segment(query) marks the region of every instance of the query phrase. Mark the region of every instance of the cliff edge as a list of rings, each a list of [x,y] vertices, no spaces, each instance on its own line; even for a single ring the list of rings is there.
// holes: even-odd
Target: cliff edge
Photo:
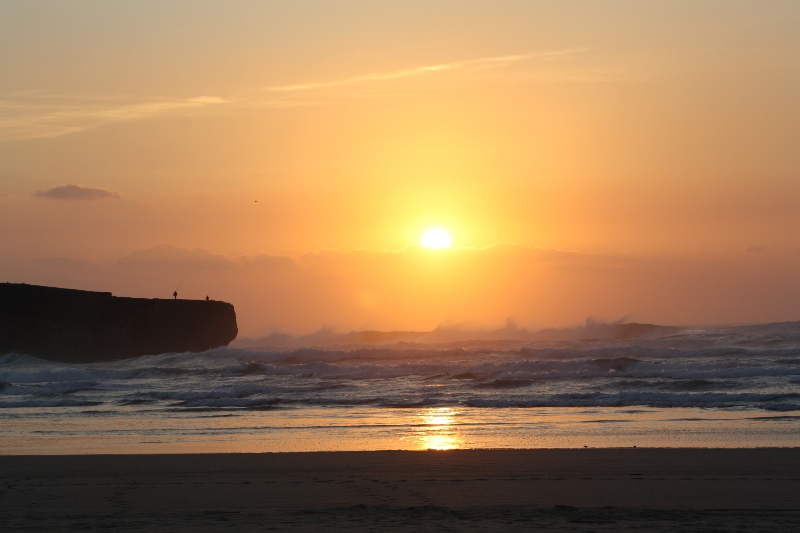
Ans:
[[[234,305],[222,301],[153,299],[114,297],[111,293],[86,291],[21,284],[0,283],[0,354],[14,352],[60,362],[97,362],[174,352],[198,352],[228,345],[238,334]]]

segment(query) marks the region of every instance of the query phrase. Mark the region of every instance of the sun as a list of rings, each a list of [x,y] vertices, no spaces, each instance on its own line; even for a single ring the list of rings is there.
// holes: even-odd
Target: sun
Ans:
[[[431,229],[424,233],[421,239],[421,245],[428,248],[435,249],[440,249],[449,248],[451,245],[451,240],[449,235],[443,229]]]

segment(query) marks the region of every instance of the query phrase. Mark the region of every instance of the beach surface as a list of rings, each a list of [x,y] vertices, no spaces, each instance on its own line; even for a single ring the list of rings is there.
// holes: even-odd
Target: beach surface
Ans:
[[[90,529],[181,531],[316,531],[320,530],[419,531],[616,531],[627,529],[642,531],[798,531],[800,524],[800,449],[626,449],[460,450],[412,452],[402,451],[252,454],[103,455],[64,456],[0,456],[0,531],[52,531]]]

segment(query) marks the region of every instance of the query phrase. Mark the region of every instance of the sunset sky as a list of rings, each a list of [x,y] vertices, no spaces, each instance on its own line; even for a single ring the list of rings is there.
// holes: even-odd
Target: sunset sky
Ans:
[[[530,328],[574,325],[589,318],[677,324],[800,320],[800,7],[797,1],[494,1],[46,2],[25,0],[0,3],[0,280],[108,291],[120,296],[169,297],[180,283],[180,297],[225,299],[236,306],[241,336],[278,332],[305,333],[327,326],[339,329],[432,329],[444,323],[479,328],[501,327],[509,317]],[[450,249],[430,250],[419,246],[424,231],[443,228],[453,241]]]

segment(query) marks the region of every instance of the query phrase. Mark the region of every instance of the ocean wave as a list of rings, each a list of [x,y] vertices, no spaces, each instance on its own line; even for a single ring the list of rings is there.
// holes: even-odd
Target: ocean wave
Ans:
[[[714,392],[692,394],[647,392],[632,393],[579,393],[546,395],[535,397],[490,398],[476,397],[457,399],[435,396],[391,397],[371,396],[356,398],[333,397],[295,398],[268,397],[248,398],[213,397],[188,399],[176,405],[189,408],[235,408],[268,407],[273,408],[296,405],[321,406],[369,406],[399,408],[440,407],[515,408],[592,407],[631,407],[638,406],[668,408],[685,407],[718,408],[758,408],[771,411],[800,411],[800,394],[791,393],[787,394],[722,393]]]
[[[713,392],[689,394],[677,394],[649,392],[609,394],[605,393],[589,394],[568,394],[531,398],[472,398],[464,401],[463,405],[471,407],[522,407],[526,408],[541,407],[618,407],[641,406],[669,408],[681,407],[722,408],[745,407],[756,407],[767,410],[778,411],[789,411],[800,410],[800,394],[796,393],[757,394],[753,393],[729,393]]]
[[[63,395],[78,392],[97,389],[99,385],[95,382],[57,382],[53,383],[39,383],[35,385],[19,385],[8,383],[0,383],[0,393],[11,396],[32,395]]]
[[[445,362],[440,364],[408,363],[382,365],[376,364],[346,365],[321,362],[287,365],[260,364],[248,366],[246,375],[281,376],[302,376],[318,378],[355,380],[388,379],[413,376],[425,378],[458,379],[517,379],[521,380],[594,378],[599,377],[625,377],[692,379],[723,379],[770,376],[800,376],[800,367],[780,365],[774,362],[730,360],[724,361],[646,361],[623,358],[619,359],[557,360],[524,360],[500,362],[489,362],[471,365]],[[226,368],[223,374],[232,374],[231,368]]]
[[[641,359],[627,357],[578,359],[514,359],[506,356],[492,361],[450,360],[380,364],[375,362],[363,364],[321,362],[278,364],[251,361],[240,364],[211,367],[184,366],[176,368],[155,367],[147,368],[100,368],[89,365],[74,368],[66,367],[27,369],[9,369],[0,371],[1,393],[7,394],[23,385],[40,386],[46,383],[50,391],[67,393],[73,388],[94,388],[100,383],[115,383],[152,380],[163,381],[194,379],[243,379],[267,377],[291,377],[336,380],[369,380],[414,377],[426,379],[475,380],[481,381],[500,380],[549,380],[603,378],[659,378],[681,380],[717,380],[768,377],[783,377],[797,379],[800,375],[800,367],[791,358],[788,365],[779,358],[757,357]]]
[[[725,380],[691,379],[659,380],[643,380],[622,380],[614,383],[615,388],[626,389],[662,389],[674,391],[708,391],[740,388],[746,384],[740,380]]]
[[[486,382],[480,382],[476,384],[476,387],[481,388],[504,389],[525,387],[530,385],[535,381],[530,379],[508,378],[502,378],[500,379],[496,379]]]
[[[99,401],[95,401],[72,399],[35,399],[12,401],[4,400],[0,399],[0,409],[17,408],[33,408],[38,407],[42,408],[65,407],[81,407],[102,405],[105,402]]]
[[[677,334],[628,342],[566,342],[509,347],[508,343],[476,348],[421,346],[359,347],[355,349],[295,349],[271,350],[225,348],[194,354],[166,354],[105,363],[71,365],[54,363],[16,354],[0,356],[0,408],[50,408],[99,405],[135,410],[184,409],[269,409],[300,405],[325,406],[424,407],[428,406],[515,407],[660,407],[753,408],[777,411],[800,410],[800,344],[790,342],[798,326],[794,323],[785,326],[703,329],[682,328]]]
[[[233,399],[213,399],[207,398],[203,399],[188,400],[183,403],[184,406],[190,408],[207,408],[211,407],[218,408],[242,408],[255,409],[272,408],[281,401],[277,399],[245,399],[241,398]]]

